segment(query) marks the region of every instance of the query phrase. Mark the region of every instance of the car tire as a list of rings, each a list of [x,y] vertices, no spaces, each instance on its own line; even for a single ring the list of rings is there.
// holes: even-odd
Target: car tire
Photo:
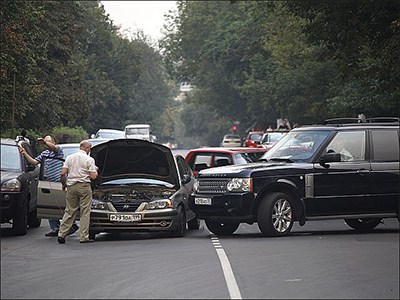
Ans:
[[[346,219],[344,220],[347,225],[356,230],[362,231],[365,230],[372,230],[382,222],[382,219],[378,218],[373,218],[375,219]]]
[[[258,226],[262,234],[265,236],[279,237],[288,235],[292,227],[294,222],[293,218],[292,199],[288,195],[284,193],[277,192],[275,193],[271,193],[267,195],[262,199],[258,208],[257,217]]]
[[[179,206],[178,209],[178,225],[176,229],[173,234],[173,236],[178,237],[182,237],[185,235],[186,231],[186,217],[185,212],[183,206]]]
[[[206,225],[209,230],[213,233],[217,235],[224,236],[233,234],[237,229],[238,228],[240,223],[234,222],[220,222],[209,220],[205,220]]]
[[[191,230],[196,230],[200,228],[200,220],[196,217],[186,223],[188,224],[188,229]]]
[[[21,210],[17,210],[17,212],[13,219],[12,230],[14,235],[18,235],[18,236],[22,235],[26,235],[27,231],[28,221],[28,210],[27,205],[28,207],[27,200],[22,206]]]
[[[28,216],[28,223],[29,227],[34,228],[40,227],[41,223],[41,219],[39,218],[37,218],[37,211],[35,208],[35,210],[30,212]]]

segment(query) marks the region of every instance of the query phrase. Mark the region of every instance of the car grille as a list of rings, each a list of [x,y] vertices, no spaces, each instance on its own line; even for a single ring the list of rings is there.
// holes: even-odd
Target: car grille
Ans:
[[[140,203],[135,202],[112,202],[112,204],[117,211],[120,212],[134,212],[139,207]]]
[[[231,180],[229,179],[207,179],[201,178],[203,179],[199,179],[199,186],[197,190],[197,193],[209,193],[222,194],[227,192],[227,183]]]

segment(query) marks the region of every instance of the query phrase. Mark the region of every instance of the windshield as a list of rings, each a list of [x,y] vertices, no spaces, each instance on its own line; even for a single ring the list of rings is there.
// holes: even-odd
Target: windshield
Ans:
[[[261,156],[264,153],[262,152],[250,152],[248,153],[236,153],[234,154],[234,158],[235,164],[246,164],[258,161],[258,160]]]
[[[126,134],[129,135],[149,135],[150,133],[150,132],[149,128],[127,128],[126,130]]]
[[[96,138],[107,138],[111,139],[116,138],[123,138],[125,137],[125,133],[122,131],[118,132],[120,131],[102,131],[98,130],[100,131],[96,134]]]
[[[303,161],[307,160],[312,157],[319,147],[323,141],[327,138],[331,131],[323,130],[308,130],[304,131],[292,131],[288,133],[284,136],[267,152],[261,157],[266,160],[281,159],[289,159],[292,161]]]
[[[3,144],[1,144],[1,170],[4,171],[21,171],[21,156],[20,156],[18,148],[15,146]]]

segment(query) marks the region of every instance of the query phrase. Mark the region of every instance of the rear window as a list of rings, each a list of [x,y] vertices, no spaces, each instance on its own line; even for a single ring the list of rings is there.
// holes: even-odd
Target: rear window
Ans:
[[[373,154],[373,161],[399,161],[399,139],[398,132],[394,130],[372,130]]]

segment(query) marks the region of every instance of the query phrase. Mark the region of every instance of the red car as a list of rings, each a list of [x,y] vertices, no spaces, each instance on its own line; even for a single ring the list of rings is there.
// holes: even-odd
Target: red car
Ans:
[[[260,143],[264,133],[263,131],[252,131],[248,133],[244,141],[243,147],[257,147]]]
[[[187,154],[185,159],[186,161],[193,171],[194,175],[197,176],[198,172],[201,170],[213,167],[217,167],[227,165],[246,164],[257,161],[267,150],[262,148],[246,147],[205,147],[190,150]]]

